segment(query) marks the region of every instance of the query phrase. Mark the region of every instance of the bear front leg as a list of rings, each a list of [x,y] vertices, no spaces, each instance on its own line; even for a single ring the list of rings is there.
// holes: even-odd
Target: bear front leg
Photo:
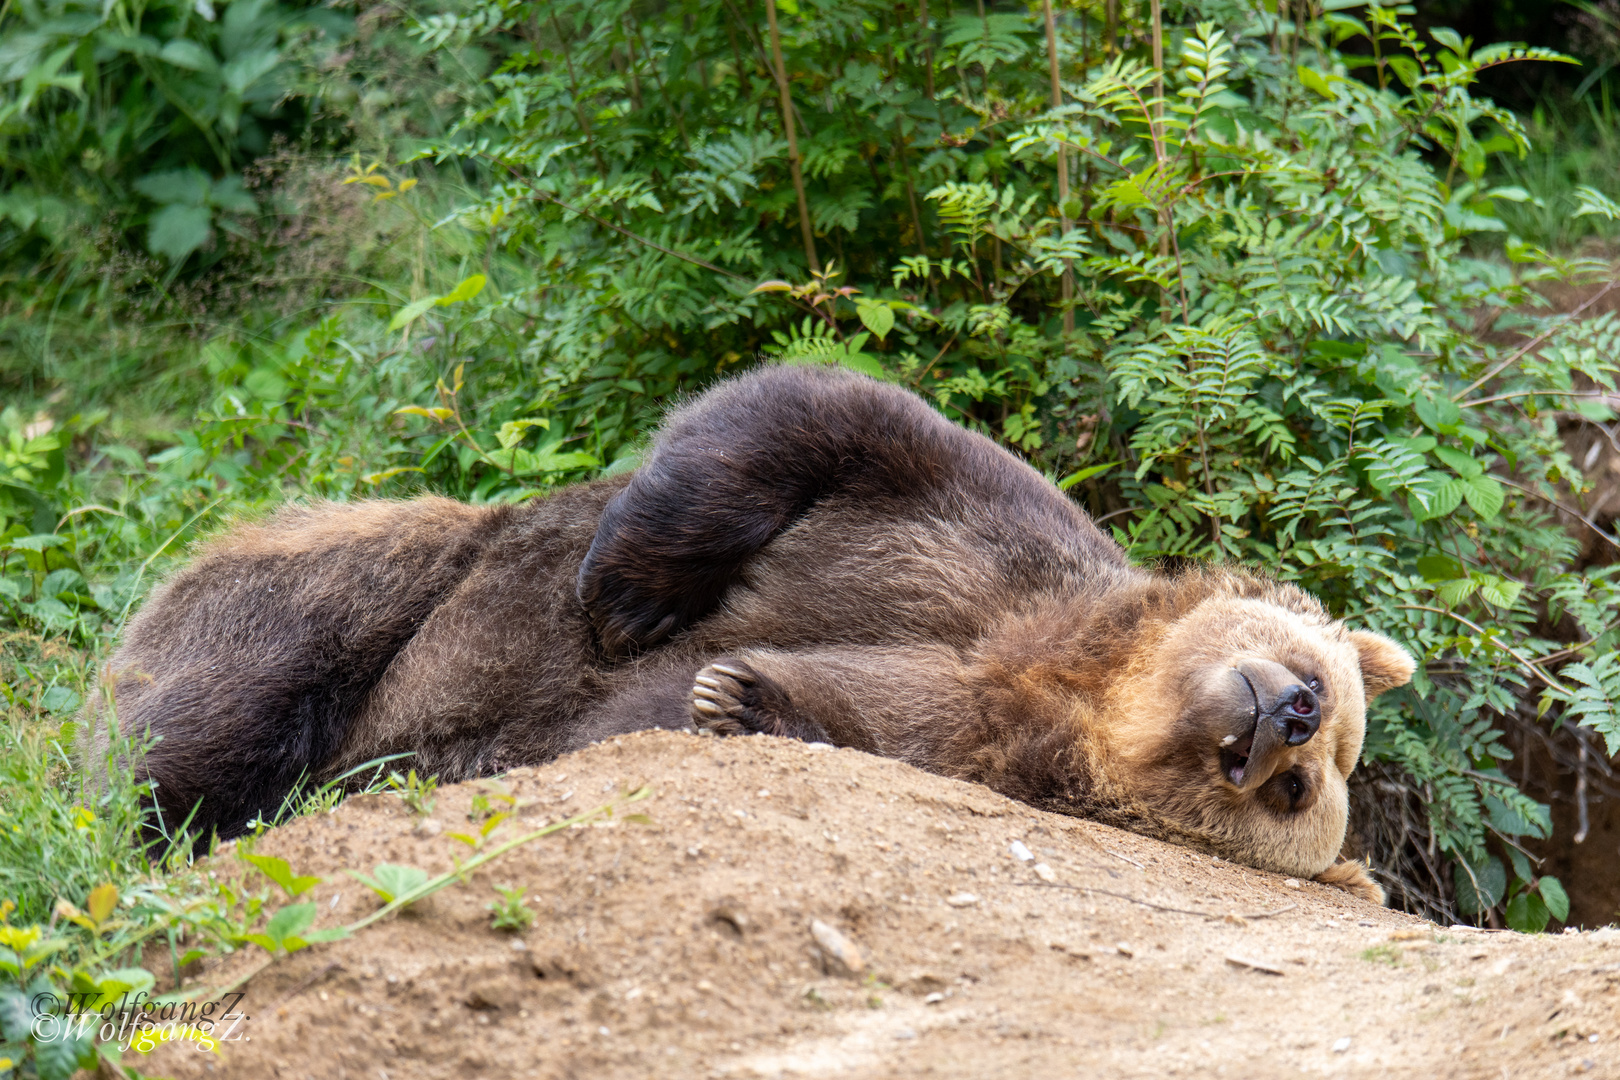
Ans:
[[[723,735],[765,733],[844,746],[908,761],[926,768],[936,767],[952,734],[973,721],[979,710],[962,660],[954,650],[943,646],[835,646],[801,651],[744,650],[713,660],[693,678],[688,704],[693,723],[700,729]]]

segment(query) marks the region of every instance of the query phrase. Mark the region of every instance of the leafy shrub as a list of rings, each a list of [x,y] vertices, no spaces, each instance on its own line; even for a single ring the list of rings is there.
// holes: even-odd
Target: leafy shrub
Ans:
[[[1557,882],[1537,876],[1523,842],[1547,835],[1551,817],[1504,773],[1503,719],[1536,702],[1546,718],[1620,750],[1611,681],[1591,664],[1611,648],[1616,596],[1609,572],[1574,569],[1575,545],[1553,513],[1580,475],[1559,441],[1556,416],[1608,417],[1590,387],[1612,387],[1615,321],[1535,317],[1537,282],[1599,273],[1506,236],[1504,258],[1479,257],[1472,239],[1506,231],[1499,206],[1526,194],[1482,183],[1491,156],[1526,150],[1518,119],[1467,91],[1483,69],[1557,55],[1510,45],[1472,49],[1446,29],[1423,41],[1389,7],[1338,6],[1300,27],[1247,4],[1205,3],[1202,23],[1168,32],[1163,75],[1136,52],[1100,58],[1094,27],[1069,14],[1051,43],[1064,92],[1053,108],[1041,22],[1021,11],[947,16],[926,28],[903,10],[880,4],[782,5],[780,45],[802,164],[792,161],[775,82],[774,42],[759,4],[637,6],[535,1],[423,22],[435,42],[520,27],[528,46],[491,79],[498,96],[437,153],[488,164],[500,182],[460,220],[540,267],[534,287],[489,298],[486,311],[522,313],[532,326],[522,360],[529,410],[606,462],[632,445],[653,400],[759,355],[832,357],[918,386],[951,414],[1004,440],[1070,483],[1137,559],[1234,559],[1257,564],[1322,596],[1336,613],[1404,639],[1427,661],[1412,687],[1377,703],[1365,755],[1422,797],[1417,835],[1369,834],[1400,902],[1447,918],[1496,907],[1525,928],[1568,913]]]
[[[296,69],[289,56],[317,37],[331,50],[351,29],[350,19],[325,7],[288,8],[274,0],[233,0],[218,11],[209,0],[159,0],[153,3],[49,0],[7,5],[0,15],[0,108],[1,250],[17,258],[30,248],[67,246],[72,230],[98,227],[109,214],[120,230],[145,219],[147,250],[177,262],[202,247],[221,218],[254,208],[237,175],[243,163],[266,150],[274,132],[297,131],[306,120],[291,81]]]

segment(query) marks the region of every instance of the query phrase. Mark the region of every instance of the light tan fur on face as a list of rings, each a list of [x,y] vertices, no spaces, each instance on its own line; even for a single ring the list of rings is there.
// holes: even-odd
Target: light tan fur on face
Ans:
[[[1298,591],[1290,590],[1292,603],[1222,596],[1207,599],[1182,618],[1159,628],[1139,663],[1108,701],[1106,722],[1090,725],[1108,744],[1100,758],[1113,784],[1144,809],[1220,851],[1274,871],[1311,877],[1329,869],[1342,847],[1348,813],[1347,779],[1359,758],[1365,732],[1365,707],[1374,694],[1406,681],[1414,666],[1405,651],[1382,636],[1365,631],[1350,631]],[[1276,662],[1303,682],[1320,680],[1321,727],[1309,741],[1299,747],[1280,747],[1266,763],[1266,779],[1291,769],[1308,779],[1313,798],[1298,812],[1278,812],[1258,797],[1258,788],[1242,792],[1222,775],[1217,757],[1223,717],[1200,717],[1199,701],[1209,699],[1211,683],[1250,660]]]

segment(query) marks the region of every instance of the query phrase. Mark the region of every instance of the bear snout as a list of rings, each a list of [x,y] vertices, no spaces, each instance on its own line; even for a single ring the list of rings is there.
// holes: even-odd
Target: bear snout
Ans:
[[[1278,753],[1306,745],[1321,727],[1321,706],[1317,694],[1287,667],[1268,659],[1248,659],[1230,669],[1242,691],[1233,697],[1243,701],[1246,729],[1221,739],[1218,765],[1226,779],[1240,790],[1249,791],[1268,780],[1277,767]]]
[[[1284,688],[1269,713],[1270,719],[1283,743],[1289,747],[1297,747],[1309,742],[1319,729],[1321,720],[1320,708],[1316,696],[1309,688],[1295,683]]]

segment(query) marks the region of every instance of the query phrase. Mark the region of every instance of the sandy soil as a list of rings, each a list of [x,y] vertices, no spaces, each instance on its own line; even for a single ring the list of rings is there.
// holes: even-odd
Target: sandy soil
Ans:
[[[214,1055],[167,1045],[144,1068],[167,1075],[270,1077],[890,1077],[1163,1076],[1620,1077],[1620,929],[1540,937],[1437,926],[1356,900],[1335,889],[1255,871],[1103,826],[1035,811],[984,790],[859,753],[761,737],[725,740],[654,731],[612,741],[500,781],[521,809],[495,838],[596,805],[645,782],[655,794],[637,806],[653,823],[571,828],[521,847],[401,916],[279,962],[247,983],[240,1037]],[[466,846],[451,839],[488,781],[443,790],[428,825],[392,796],[364,796],[271,833],[257,847],[327,881],[315,889],[323,926],[354,921],[379,902],[342,871],[392,862],[441,873]],[[520,935],[490,929],[494,885],[525,885],[537,921]],[[188,976],[188,984],[215,986],[246,970],[246,952]]]

